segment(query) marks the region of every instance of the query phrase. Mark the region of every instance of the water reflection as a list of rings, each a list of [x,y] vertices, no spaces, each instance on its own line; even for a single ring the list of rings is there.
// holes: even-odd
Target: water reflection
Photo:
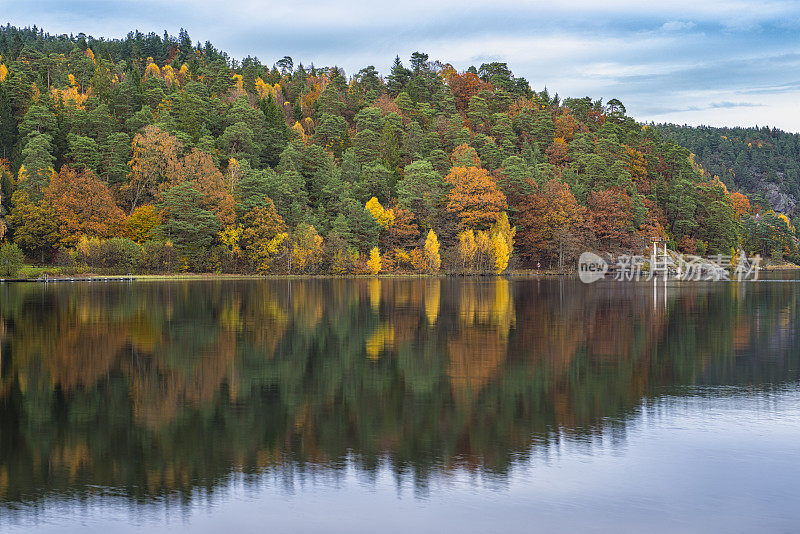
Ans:
[[[800,293],[795,284],[732,284],[670,283],[669,287],[608,283],[588,287],[571,280],[497,280],[424,279],[398,280],[219,281],[119,284],[7,285],[0,287],[0,500],[6,509],[40,503],[53,494],[83,499],[111,494],[141,503],[176,495],[185,500],[212,493],[235,476],[256,477],[270,472],[290,486],[298,474],[337,478],[352,466],[369,478],[384,465],[399,478],[411,479],[423,491],[432,478],[466,470],[504,478],[513,466],[565,439],[590,444],[601,434],[624,443],[626,426],[648,400],[697,393],[696,386],[756,386],[765,390],[799,380],[798,308]]]

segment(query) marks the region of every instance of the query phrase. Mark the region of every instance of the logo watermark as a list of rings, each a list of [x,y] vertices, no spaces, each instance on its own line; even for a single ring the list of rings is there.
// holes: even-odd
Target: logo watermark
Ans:
[[[583,252],[579,259],[578,273],[581,281],[588,284],[603,279],[608,271],[609,267],[608,263],[601,257],[591,252]]]
[[[585,252],[579,257],[578,268],[579,278],[585,283],[592,283],[605,278],[607,273],[612,273],[614,281],[632,281],[651,280],[657,277],[686,281],[738,281],[757,280],[761,265],[762,258],[758,255],[748,258],[743,252],[737,257],[729,255],[715,255],[705,258],[699,256],[674,253],[655,253],[648,257],[640,255],[619,255],[610,262],[593,252]]]

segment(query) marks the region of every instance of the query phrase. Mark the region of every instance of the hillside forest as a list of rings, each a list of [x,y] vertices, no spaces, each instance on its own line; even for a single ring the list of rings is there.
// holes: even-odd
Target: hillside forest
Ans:
[[[215,272],[281,274],[412,272],[499,273],[515,268],[569,266],[586,249],[617,253],[643,250],[654,236],[679,251],[702,255],[758,254],[778,260],[800,261],[792,212],[779,210],[742,175],[724,170],[742,143],[719,155],[724,144],[708,142],[700,152],[675,130],[636,123],[617,99],[567,98],[534,89],[504,63],[486,63],[463,71],[416,51],[406,63],[398,57],[385,75],[371,65],[349,74],[337,66],[305,66],[285,56],[270,66],[253,57],[235,60],[209,43],[194,43],[184,30],[176,36],[131,32],[124,40],[48,34],[39,28],[0,27],[0,229],[4,243],[0,252],[0,268],[7,276],[23,261],[100,272]],[[793,174],[784,171],[786,193],[797,189],[796,160]]]
[[[800,134],[786,132],[772,128],[725,128],[676,126],[671,124],[662,124],[657,127],[665,136],[696,154],[697,161],[709,174],[718,176],[729,187],[749,192],[754,200],[777,211],[797,216],[797,201],[800,196]]]

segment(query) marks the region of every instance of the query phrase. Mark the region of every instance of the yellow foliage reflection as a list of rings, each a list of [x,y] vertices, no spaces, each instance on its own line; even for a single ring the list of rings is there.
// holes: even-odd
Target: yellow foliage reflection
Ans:
[[[395,332],[393,325],[381,324],[370,337],[366,340],[365,347],[368,358],[375,360],[383,350],[389,350],[393,349]]]
[[[648,395],[718,378],[749,385],[754,377],[780,378],[800,365],[793,339],[800,315],[800,297],[791,284],[753,284],[743,293],[695,284],[652,296],[652,288],[635,286],[589,287],[567,280],[452,279],[384,279],[241,280],[121,284],[9,284],[0,303],[0,400],[4,441],[21,445],[0,458],[0,495],[32,493],[56,483],[66,488],[99,485],[136,488],[140,497],[203,485],[210,488],[234,470],[282,469],[296,460],[315,466],[334,464],[349,454],[368,469],[384,456],[419,470],[506,468],[510,453],[531,450],[534,435],[546,435],[554,429],[575,435],[638,408]],[[774,358],[759,357],[768,339]]]
[[[435,279],[430,281],[426,284],[425,299],[425,312],[428,324],[430,325],[434,325],[438,318],[440,308],[441,290],[441,280]]]

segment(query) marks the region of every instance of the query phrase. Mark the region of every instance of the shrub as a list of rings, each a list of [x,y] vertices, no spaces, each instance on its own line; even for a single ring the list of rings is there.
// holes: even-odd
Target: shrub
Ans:
[[[68,249],[62,249],[57,250],[53,258],[53,264],[59,267],[71,267],[75,266],[75,259]]]
[[[73,253],[76,263],[82,264],[93,269],[100,269],[118,273],[130,273],[135,271],[141,262],[142,247],[130,239],[122,238],[115,238],[104,240],[93,238],[84,238],[77,244]]]
[[[24,254],[16,243],[7,243],[0,246],[0,275],[8,277],[16,277],[23,264]]]
[[[139,263],[138,268],[140,272],[155,273],[173,273],[179,270],[181,261],[175,248],[169,241],[165,242],[161,241],[148,241],[142,245],[142,252]]]

